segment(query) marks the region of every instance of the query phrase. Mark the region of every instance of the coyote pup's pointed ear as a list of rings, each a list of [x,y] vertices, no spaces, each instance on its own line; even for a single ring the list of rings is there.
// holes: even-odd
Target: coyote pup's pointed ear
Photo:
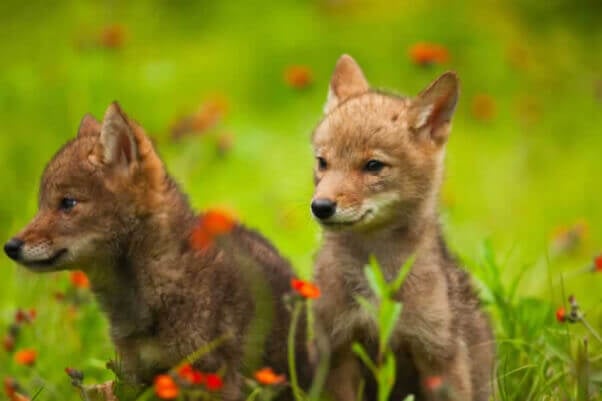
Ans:
[[[332,77],[330,83],[327,101],[324,110],[326,114],[331,111],[339,104],[352,96],[360,94],[369,90],[369,85],[361,69],[354,59],[345,53],[338,60]]]
[[[99,121],[98,121],[88,112],[82,119],[79,126],[78,131],[78,137],[95,136],[99,134],[101,129],[101,125]]]
[[[449,134],[451,119],[455,110],[459,95],[459,80],[457,76],[454,72],[446,72],[432,83],[415,98],[412,100],[410,108],[410,126],[414,131],[423,135],[427,135],[434,141],[439,144],[445,143]]]
[[[125,116],[117,102],[113,102],[106,111],[100,132],[99,142],[97,148],[96,156],[99,161],[106,165],[116,165],[127,166],[137,159],[138,151],[132,130]]]

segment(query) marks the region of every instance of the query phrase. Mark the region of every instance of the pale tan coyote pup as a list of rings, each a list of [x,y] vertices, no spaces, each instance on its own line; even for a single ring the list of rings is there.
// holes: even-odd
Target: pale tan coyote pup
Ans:
[[[324,117],[315,130],[312,137],[316,160],[315,175],[315,191],[311,205],[313,214],[324,230],[323,243],[316,260],[315,279],[323,294],[315,303],[316,318],[329,338],[333,353],[332,368],[326,386],[336,400],[356,400],[360,379],[370,377],[350,350],[351,343],[358,341],[375,354],[377,334],[373,318],[355,301],[358,295],[374,299],[363,272],[371,254],[375,256],[388,279],[392,279],[410,256],[415,254],[416,260],[397,298],[403,302],[403,311],[391,341],[398,367],[396,382],[391,400],[401,401],[406,394],[414,394],[418,400],[441,399],[424,387],[424,379],[439,375],[448,386],[450,399],[462,401],[484,401],[488,399],[493,365],[493,342],[488,320],[480,309],[467,274],[459,268],[448,252],[442,236],[437,213],[438,195],[443,175],[445,148],[459,92],[459,82],[454,72],[445,73],[414,98],[396,96],[371,89],[360,68],[351,57],[344,55],[339,59],[332,78]],[[364,398],[374,399],[374,386],[369,380]]]

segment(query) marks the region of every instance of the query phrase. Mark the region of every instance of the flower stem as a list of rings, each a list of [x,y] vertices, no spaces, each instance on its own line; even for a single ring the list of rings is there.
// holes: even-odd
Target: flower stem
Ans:
[[[288,336],[288,350],[289,372],[291,385],[294,397],[296,401],[302,401],[303,399],[298,383],[296,368],[295,354],[296,346],[296,333],[299,319],[303,305],[303,301],[296,301],[292,313],[291,324]]]

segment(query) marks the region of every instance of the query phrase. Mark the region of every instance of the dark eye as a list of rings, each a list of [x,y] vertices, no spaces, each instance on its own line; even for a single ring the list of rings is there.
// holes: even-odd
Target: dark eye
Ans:
[[[59,209],[62,211],[69,211],[78,203],[75,199],[67,197],[63,197],[65,198],[62,198],[59,204]]]
[[[372,159],[374,160],[369,160],[365,165],[363,169],[363,171],[376,173],[381,171],[385,166],[386,165],[382,162]]]
[[[327,167],[327,163],[325,159],[321,157],[317,157],[318,163],[318,169],[322,171],[326,169]]]

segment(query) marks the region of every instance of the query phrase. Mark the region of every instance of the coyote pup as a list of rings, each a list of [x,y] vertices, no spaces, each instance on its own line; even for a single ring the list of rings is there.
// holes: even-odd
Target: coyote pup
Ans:
[[[220,338],[225,340],[219,347],[201,357],[194,366],[205,371],[222,371],[224,376],[223,400],[241,399],[241,373],[245,346],[259,352],[256,360],[282,372],[286,371],[286,339],[290,316],[280,299],[288,290],[292,273],[288,262],[260,235],[241,226],[235,226],[232,232],[205,250],[192,249],[189,239],[198,221],[185,197],[171,178],[142,128],[126,117],[116,102],[108,107],[101,124],[88,114],[82,120],[77,137],[65,145],[47,165],[41,181],[38,213],[20,233],[6,243],[4,249],[8,256],[35,273],[80,268],[90,276],[92,290],[109,318],[111,336],[118,354],[121,373],[127,381],[148,385],[157,373],[166,371],[200,348]],[[267,333],[259,338],[250,338],[251,326],[258,320]],[[258,301],[257,292],[262,292],[263,303]],[[251,289],[258,281],[263,287]]]
[[[356,296],[374,297],[364,276],[363,269],[372,254],[377,258],[386,277],[392,279],[406,260],[414,253],[416,259],[398,297],[403,303],[403,312],[391,341],[398,365],[396,381],[391,400],[402,400],[405,395],[414,394],[417,400],[439,399],[424,386],[424,379],[433,376],[441,376],[450,390],[450,399],[461,401],[486,401],[489,395],[493,360],[492,332],[470,284],[468,275],[460,269],[448,252],[439,227],[437,212],[438,194],[443,175],[445,147],[450,131],[450,122],[458,99],[459,85],[457,76],[451,72],[445,73],[414,98],[400,97],[372,90],[359,67],[351,57],[343,55],[338,62],[331,80],[324,118],[315,129],[312,139],[317,161],[315,171],[315,191],[311,205],[312,214],[324,229],[323,244],[316,259],[315,278],[324,295],[315,302],[316,318],[329,339],[332,352],[332,364],[326,387],[336,400],[356,400],[358,385],[362,377],[367,380],[365,399],[375,399],[375,389],[369,375],[351,351],[351,344],[357,341],[376,354],[377,334],[373,320],[356,301]]]

